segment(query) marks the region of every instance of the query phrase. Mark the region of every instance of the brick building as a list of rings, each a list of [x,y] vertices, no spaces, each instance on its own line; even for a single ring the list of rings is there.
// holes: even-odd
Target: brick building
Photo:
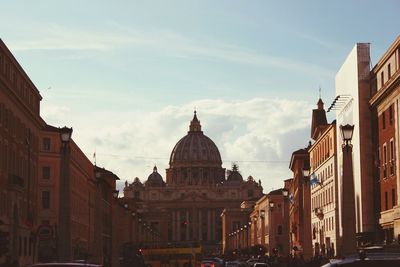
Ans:
[[[288,223],[289,205],[286,193],[288,193],[288,188],[282,188],[269,192],[267,195],[265,209],[266,207],[265,218],[266,225],[265,234],[265,246],[267,250],[268,255],[274,255],[274,253],[279,253],[279,255],[288,256],[290,251],[289,250],[289,242]],[[287,183],[287,187],[289,186]]]
[[[383,239],[385,243],[391,243],[395,240],[400,241],[400,208],[398,198],[400,193],[399,182],[399,133],[400,129],[399,116],[400,84],[400,37],[397,38],[374,67],[371,72],[371,83],[372,91],[376,92],[370,101],[371,106],[375,113],[376,117],[376,155],[375,165],[378,169],[377,174],[379,183],[380,199],[380,209],[379,224],[383,231]]]
[[[312,257],[311,236],[311,215],[310,186],[309,177],[303,177],[303,169],[309,169],[309,157],[308,148],[303,149],[300,149],[292,153],[291,159],[289,167],[293,173],[293,178],[290,183],[289,190],[289,199],[290,203],[289,210],[289,239],[290,247],[294,253],[303,255],[305,259],[309,259]]]
[[[313,251],[314,255],[321,255],[333,257],[340,247],[339,240],[339,227],[340,223],[338,211],[339,200],[338,194],[337,162],[336,129],[336,120],[330,124],[327,123],[326,114],[322,100],[318,99],[318,108],[313,110],[312,121],[311,138],[315,141],[309,149],[310,159],[310,168],[311,178],[310,182],[311,190],[311,213],[312,235]]]
[[[46,237],[41,238],[41,231],[38,232],[39,256],[39,261],[51,261],[58,258],[59,247],[56,241],[60,238],[59,234],[60,222],[60,212],[62,212],[60,204],[60,186],[61,164],[61,150],[60,129],[46,124],[41,134],[40,146],[38,196],[38,215],[40,222],[38,229],[51,229],[53,234],[51,239]],[[73,140],[71,140],[69,145],[70,149],[69,172],[70,187],[68,192],[70,200],[70,222],[69,224],[70,230],[68,235],[70,246],[71,259],[89,259],[95,252],[94,246],[95,242],[95,231],[94,227],[95,217],[95,207],[96,185],[94,177],[93,165],[90,161]],[[61,190],[67,190],[65,187]]]
[[[0,220],[4,223],[0,229],[9,234],[10,248],[8,255],[12,261],[17,261],[22,265],[34,262],[37,251],[36,247],[35,230],[38,223],[37,210],[38,184],[38,166],[40,130],[44,124],[40,116],[40,106],[41,96],[38,90],[0,38]],[[6,260],[5,256],[0,257],[0,263]]]

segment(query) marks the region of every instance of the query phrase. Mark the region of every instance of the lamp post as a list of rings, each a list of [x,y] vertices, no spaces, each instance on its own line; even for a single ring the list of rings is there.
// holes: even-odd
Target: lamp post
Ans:
[[[119,205],[118,198],[119,194],[119,190],[113,190],[113,194],[112,219],[112,226],[111,231],[112,235],[111,240],[112,249],[111,258],[112,266],[117,266],[119,262],[119,249],[121,241],[121,238],[118,225],[119,225],[119,220],[118,222],[119,216],[118,211]]]
[[[302,170],[303,178],[304,178],[304,182],[306,182],[307,184],[310,174],[310,169],[308,167],[304,167]]]
[[[289,218],[288,213],[289,209],[287,204],[289,193],[288,189],[284,188],[283,190],[282,188],[283,202],[283,227],[283,247],[282,251],[285,256],[287,256],[289,253],[289,231],[288,227],[289,223]]]
[[[71,211],[70,178],[70,170],[69,166],[70,162],[70,141],[72,133],[72,128],[64,127],[59,129],[61,143],[60,156],[60,170],[59,193],[59,217],[58,228],[59,232],[58,239],[58,255],[59,261],[64,262],[69,262],[71,259]]]
[[[94,168],[95,184],[95,225],[94,234],[95,232],[94,239],[94,256],[98,263],[103,263],[104,258],[103,243],[103,215],[104,207],[102,199],[103,192],[102,177],[103,174],[100,168],[99,169],[95,164]]]
[[[262,246],[265,246],[265,210],[260,210],[261,227],[261,238],[260,242]]]
[[[356,252],[356,230],[355,207],[355,201],[354,194],[355,194],[353,173],[352,150],[352,146],[351,141],[353,134],[354,129],[354,125],[348,125],[340,126],[343,141],[342,148],[342,155],[343,159],[342,166],[342,189],[341,187],[342,195],[342,212],[341,216],[342,234],[342,255],[345,256],[353,254]]]
[[[272,255],[271,252],[273,241],[274,236],[275,238],[274,227],[272,227],[273,223],[272,213],[274,209],[275,205],[275,202],[271,200],[269,200],[268,206],[269,204],[268,221],[268,251],[269,255]]]
[[[114,199],[118,199],[119,191],[120,190],[115,190],[114,189],[113,194]]]
[[[253,220],[253,226],[254,230],[253,231],[254,241],[254,245],[258,244],[258,231],[257,226],[258,228],[257,221],[258,220],[257,217],[254,217]]]
[[[299,237],[297,244],[301,246],[303,255],[306,257],[311,257],[312,250],[311,247],[311,198],[310,175],[310,169],[309,158],[304,159],[302,172],[303,176],[303,180],[299,182],[299,189],[298,194],[299,196],[297,205],[300,210],[299,215],[300,220],[299,221],[298,235]]]

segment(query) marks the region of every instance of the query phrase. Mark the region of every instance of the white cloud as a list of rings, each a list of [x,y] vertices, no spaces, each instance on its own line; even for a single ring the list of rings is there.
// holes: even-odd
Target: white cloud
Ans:
[[[88,155],[92,155],[96,149],[97,163],[113,171],[123,179],[133,180],[136,175],[144,181],[150,173],[154,164],[158,166],[161,174],[165,178],[165,170],[168,166],[170,153],[177,141],[187,133],[189,124],[193,114],[193,106],[197,107],[199,117],[205,134],[211,138],[219,147],[225,168],[230,168],[232,162],[238,162],[239,166],[244,178],[251,175],[256,179],[261,179],[266,191],[283,186],[283,180],[288,178],[291,174],[288,168],[291,152],[306,146],[308,139],[311,106],[302,101],[294,101],[282,99],[268,99],[258,98],[245,101],[203,100],[196,101],[182,106],[169,106],[157,109],[149,113],[137,112],[99,112],[77,116],[73,113],[52,112],[58,108],[43,108],[43,116],[46,121],[51,120],[56,126],[65,124],[66,119],[74,128],[74,139]],[[66,107],[58,110],[68,110]]]
[[[180,33],[168,30],[161,29],[149,31],[140,31],[113,23],[111,29],[104,29],[103,31],[83,30],[63,27],[56,24],[43,26],[39,24],[31,26],[32,31],[37,33],[29,38],[29,35],[21,37],[21,39],[10,42],[10,46],[14,51],[23,50],[93,50],[102,52],[123,47],[139,47],[152,50],[152,54],[158,54],[163,56],[213,61],[221,61],[247,65],[253,65],[263,67],[270,67],[297,72],[312,76],[332,77],[335,72],[324,67],[315,65],[304,61],[299,61],[284,57],[278,57],[263,53],[258,52],[248,48],[230,44],[223,43],[215,40],[207,40],[203,38],[189,37]]]

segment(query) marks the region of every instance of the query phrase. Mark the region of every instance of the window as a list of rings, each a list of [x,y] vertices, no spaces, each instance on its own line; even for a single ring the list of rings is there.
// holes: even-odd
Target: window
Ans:
[[[393,140],[394,139],[390,140],[390,163],[389,161],[390,169],[390,175],[393,175],[394,173],[394,144]]]
[[[248,197],[250,198],[254,196],[254,193],[252,189],[249,189],[248,192]]]
[[[139,191],[135,191],[134,194],[134,198],[136,198],[136,199],[140,197],[140,192]]]
[[[48,191],[43,191],[42,194],[42,208],[45,209],[49,209],[50,207],[50,192]]]
[[[389,62],[388,67],[388,79],[390,79],[391,75],[391,65]]]
[[[381,87],[383,87],[384,83],[384,73],[382,70],[381,75]]]
[[[45,179],[50,179],[50,167],[46,166],[45,165],[42,169],[42,178]]]
[[[388,210],[388,192],[385,192],[385,210]]]
[[[396,204],[396,199],[395,190],[393,187],[392,192],[392,209]]]
[[[46,151],[50,151],[51,141],[51,139],[49,138],[43,138],[43,150]]]
[[[383,178],[386,178],[387,176],[387,151],[386,142],[383,146]]]
[[[393,106],[392,104],[389,108],[389,124],[392,125],[393,119]]]
[[[386,128],[385,117],[385,113],[383,110],[381,117],[382,115],[382,129],[385,129]]]

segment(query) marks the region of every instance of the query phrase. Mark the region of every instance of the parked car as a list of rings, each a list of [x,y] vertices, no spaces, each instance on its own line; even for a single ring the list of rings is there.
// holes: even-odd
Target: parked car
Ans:
[[[238,261],[229,261],[225,263],[225,267],[247,267],[246,263]]]
[[[370,248],[365,248],[359,251],[358,255],[354,255],[346,258],[337,260],[333,260],[326,264],[321,267],[400,267],[400,251],[389,251],[381,247],[368,247]]]
[[[268,267],[270,266],[266,263],[254,263],[253,267]]]
[[[253,265],[259,261],[259,260],[255,258],[250,258],[252,259],[248,259],[246,262],[247,266],[250,267],[255,266]]]
[[[213,258],[206,258],[201,261],[201,267],[224,267],[224,263],[222,259],[215,257]]]

